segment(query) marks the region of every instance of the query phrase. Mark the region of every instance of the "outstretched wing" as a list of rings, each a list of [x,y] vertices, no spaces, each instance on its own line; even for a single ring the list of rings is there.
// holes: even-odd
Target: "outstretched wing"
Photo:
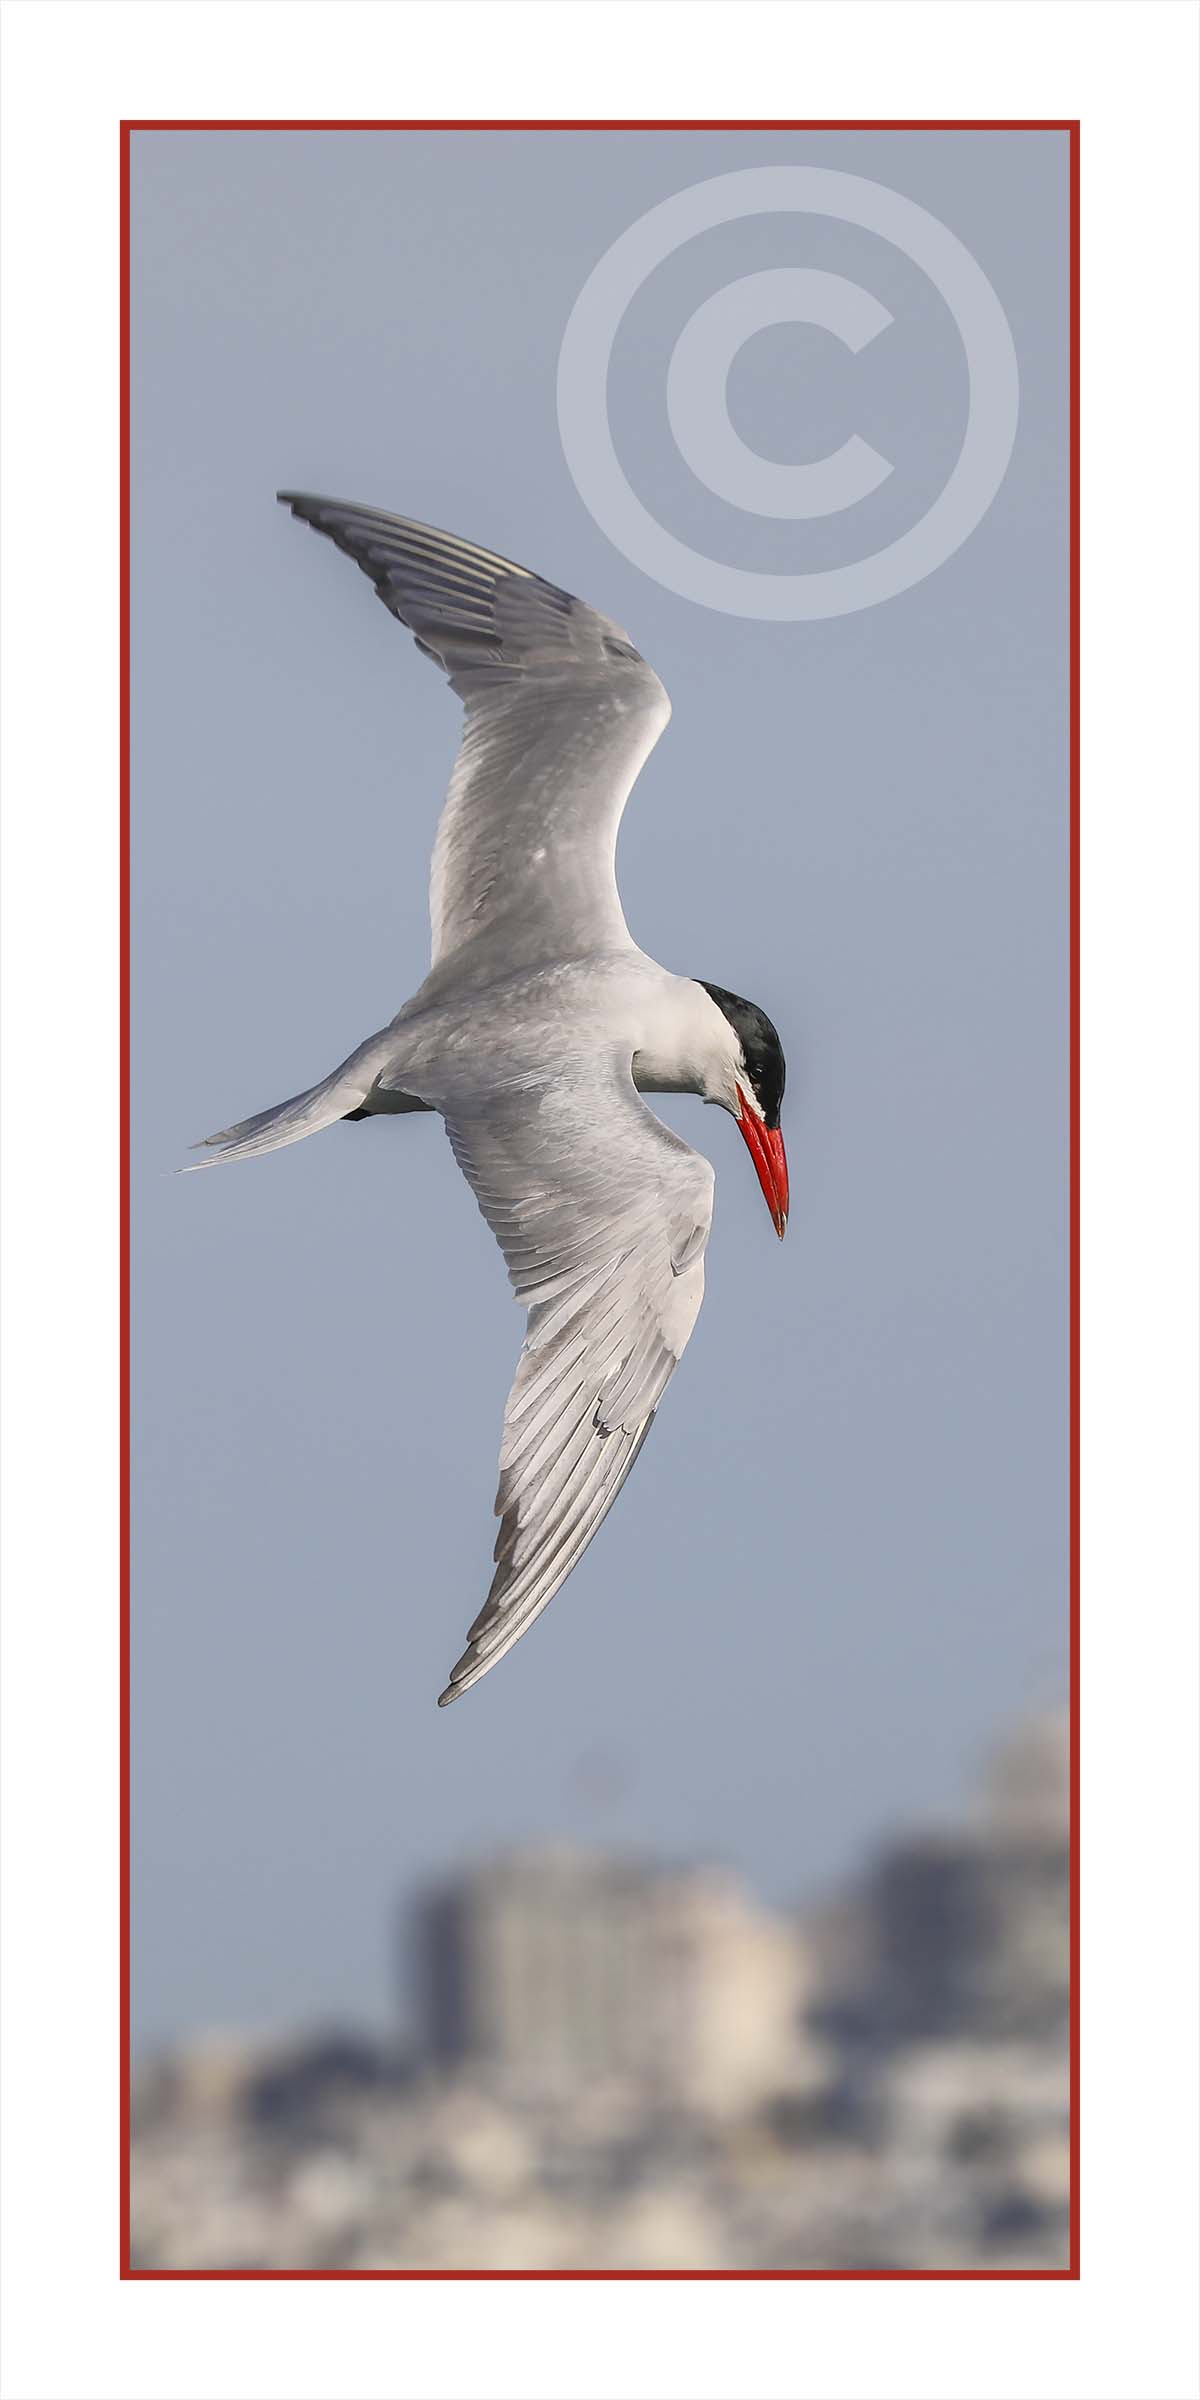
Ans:
[[[547,1605],[582,1554],[620,1491],[692,1330],[703,1297],[703,1257],[711,1222],[714,1178],[711,1166],[660,1122],[639,1098],[626,1061],[598,1064],[579,1080],[549,1079],[540,1087],[502,1090],[478,1117],[446,1120],[455,1156],[503,1250],[515,1290],[529,1312],[525,1342],[506,1409],[496,1510],[501,1519],[493,1584],[439,1703],[443,1706],[485,1675]]]
[[[445,672],[467,708],[464,731],[438,830],[431,871],[433,965],[481,938],[500,933],[508,965],[518,968],[629,942],[615,879],[615,848],[620,819],[637,774],[670,716],[670,703],[660,682],[619,627],[564,591],[505,559],[439,530],[368,508],[292,492],[278,494],[295,515],[329,537],[369,575],[380,598]]]

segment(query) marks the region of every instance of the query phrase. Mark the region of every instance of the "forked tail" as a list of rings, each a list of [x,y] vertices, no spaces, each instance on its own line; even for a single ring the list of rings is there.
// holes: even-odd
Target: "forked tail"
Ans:
[[[389,1055],[379,1036],[372,1038],[324,1080],[296,1096],[215,1133],[193,1146],[209,1150],[214,1154],[181,1171],[190,1172],[259,1155],[296,1142],[334,1122],[352,1116],[377,1113],[374,1096],[377,1079]],[[402,1107],[420,1108],[423,1104],[392,1093],[378,1096],[378,1113],[395,1113]]]

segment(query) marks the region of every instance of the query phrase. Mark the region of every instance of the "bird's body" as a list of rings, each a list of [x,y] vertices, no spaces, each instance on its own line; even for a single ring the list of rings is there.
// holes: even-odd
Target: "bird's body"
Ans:
[[[786,1226],[787,1171],[778,1125],[784,1066],[775,1031],[759,1009],[714,985],[669,973],[632,943],[617,894],[614,847],[625,797],[671,711],[661,685],[618,626],[514,564],[424,526],[345,504],[284,493],[293,510],[351,554],[466,702],[466,727],[437,835],[431,874],[432,964],[425,982],[395,1018],[310,1091],[209,1138],[215,1163],[277,1149],[337,1120],[437,1110],[530,1316],[502,1441],[495,1578],[442,1702],[479,1680],[549,1601],[586,1547],[630,1469],[700,1309],[714,1182],[712,1167],[647,1109],[640,1092],[688,1091],[728,1108],[745,1136],[779,1233]]]

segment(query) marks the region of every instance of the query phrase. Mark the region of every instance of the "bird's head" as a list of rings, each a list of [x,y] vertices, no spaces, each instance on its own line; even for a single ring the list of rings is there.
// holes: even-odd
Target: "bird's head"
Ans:
[[[711,1056],[706,1060],[702,1095],[705,1102],[722,1106],[735,1118],[750,1153],[779,1238],[786,1232],[789,1202],[788,1168],[780,1121],[786,1073],[783,1051],[774,1025],[759,1006],[717,985],[696,978],[712,1002],[721,1022],[713,1025]]]

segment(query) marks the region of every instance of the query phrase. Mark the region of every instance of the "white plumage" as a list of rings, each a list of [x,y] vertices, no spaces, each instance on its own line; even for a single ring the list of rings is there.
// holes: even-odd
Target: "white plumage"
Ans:
[[[295,514],[331,538],[369,574],[380,597],[444,670],[465,705],[464,731],[438,828],[431,871],[432,968],[396,1018],[312,1090],[209,1138],[213,1164],[274,1150],[342,1117],[438,1109],[456,1157],[501,1248],[528,1326],[503,1425],[495,1577],[441,1702],[479,1680],[532,1623],[574,1567],[625,1482],[700,1310],[713,1199],[713,1169],[646,1108],[639,1089],[693,1090],[729,1109],[743,1128],[780,1231],[786,1221],[786,1165],[755,1050],[761,1011],[659,967],[631,941],[616,886],[615,843],[627,795],[671,712],[663,687],[618,626],[552,585],[483,549],[416,523],[338,502],[281,493]]]

